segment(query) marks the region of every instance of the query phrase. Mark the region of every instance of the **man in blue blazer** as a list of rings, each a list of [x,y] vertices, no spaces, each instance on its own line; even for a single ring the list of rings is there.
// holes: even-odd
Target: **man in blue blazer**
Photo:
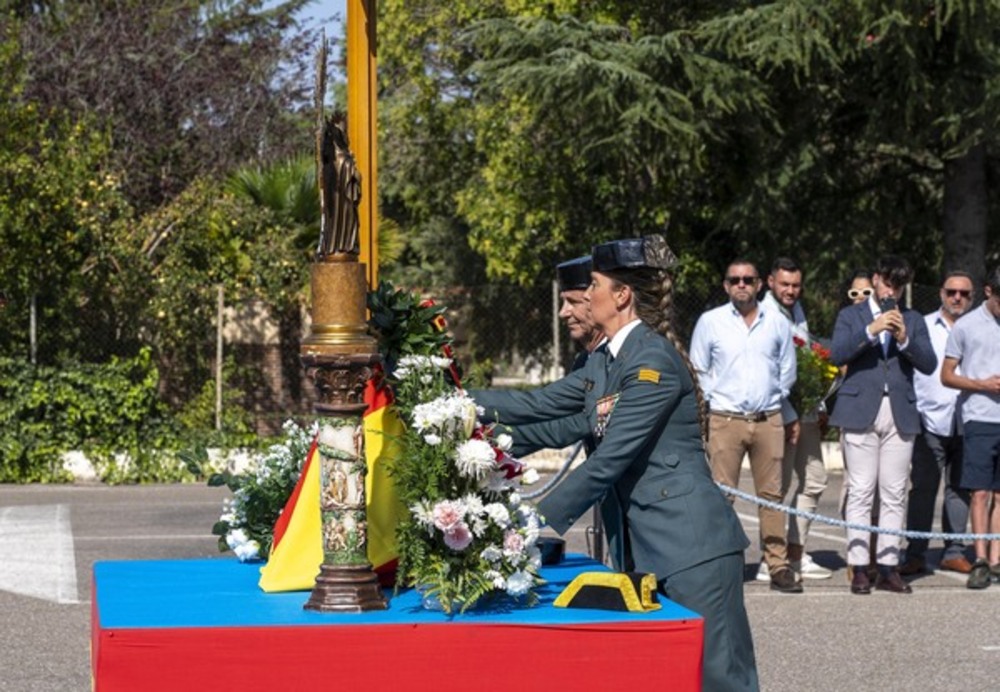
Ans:
[[[839,314],[835,325],[831,355],[833,363],[847,367],[846,377],[838,392],[829,425],[843,428],[842,446],[845,460],[847,492],[846,521],[865,526],[869,523],[876,487],[880,498],[879,527],[901,530],[904,523],[906,490],[914,441],[921,428],[913,385],[914,370],[930,375],[936,367],[936,359],[925,322],[918,312],[898,307],[904,287],[912,280],[912,270],[904,258],[888,255],[879,259],[873,275],[874,293],[868,300],[845,308]],[[875,588],[897,593],[910,593],[911,589],[898,574],[900,538],[879,533],[876,558],[880,569]],[[866,571],[869,560],[868,532],[848,529],[848,564],[855,568],[850,590],[856,594],[869,594],[871,587]]]

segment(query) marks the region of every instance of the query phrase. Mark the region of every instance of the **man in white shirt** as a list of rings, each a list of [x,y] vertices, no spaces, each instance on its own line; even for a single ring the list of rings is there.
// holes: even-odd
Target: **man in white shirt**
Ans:
[[[971,490],[970,515],[973,533],[1000,533],[1000,266],[990,272],[984,287],[985,300],[979,308],[970,312],[955,323],[946,345],[941,380],[944,385],[961,390],[959,399],[964,435],[961,486]],[[977,539],[975,543],[976,561],[969,575],[967,586],[972,589],[988,588],[992,580],[1000,582],[1000,541]]]
[[[827,486],[828,480],[822,452],[821,416],[825,418],[825,410],[795,411],[789,403],[783,410],[785,419],[794,421],[786,429],[782,476],[782,494],[790,506],[801,511],[815,513],[821,496]],[[774,261],[767,280],[768,288],[762,301],[763,306],[781,313],[789,322],[794,337],[809,347],[814,340],[809,332],[807,320],[800,302],[803,285],[801,268],[790,258],[780,257]],[[808,579],[829,579],[833,572],[815,562],[804,550],[812,521],[801,516],[790,515],[788,521],[788,557],[791,567],[796,574]],[[758,572],[758,578],[766,581],[763,568]]]
[[[929,376],[914,371],[914,388],[917,408],[920,413],[922,432],[915,442],[911,468],[911,487],[908,498],[907,530],[928,533],[932,528],[935,498],[943,475],[942,528],[946,534],[966,533],[969,511],[969,491],[960,487],[963,449],[961,423],[956,407],[958,391],[941,384],[941,369],[948,337],[956,320],[970,310],[974,294],[973,280],[966,272],[954,271],[946,276],[940,291],[941,308],[924,316],[939,366]],[[905,562],[898,568],[901,575],[911,575],[926,572],[927,539],[911,538],[908,542]],[[939,565],[941,569],[969,573],[972,567],[966,556],[963,542],[947,540]]]
[[[714,478],[730,487],[738,487],[742,458],[748,453],[756,492],[759,497],[774,502],[782,501],[781,485],[785,432],[782,405],[788,396],[796,376],[796,362],[790,324],[780,312],[756,302],[761,279],[755,266],[747,260],[734,260],[727,269],[724,286],[731,302],[702,314],[697,323],[691,343],[690,359],[696,369],[711,412],[707,447]],[[759,512],[765,559],[770,573],[771,589],[787,593],[800,593],[803,589],[788,565],[785,516],[781,511],[760,507]]]

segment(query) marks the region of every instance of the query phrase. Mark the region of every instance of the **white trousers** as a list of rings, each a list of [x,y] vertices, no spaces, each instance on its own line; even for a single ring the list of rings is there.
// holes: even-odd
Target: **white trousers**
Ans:
[[[877,416],[872,426],[864,430],[856,431],[845,430],[842,439],[848,488],[846,506],[846,522],[867,526],[871,520],[872,505],[877,487],[881,505],[878,524],[880,528],[902,529],[904,524],[906,494],[915,435],[905,435],[898,433],[892,416],[889,398],[884,396]],[[847,560],[850,565],[865,566],[869,565],[869,532],[848,528],[847,535],[848,541]],[[880,565],[895,566],[899,564],[900,537],[886,534],[878,534],[876,560]]]
[[[800,433],[797,445],[786,444],[782,467],[782,495],[786,504],[801,511],[816,513],[820,498],[828,485],[828,477],[822,454],[822,435],[818,421],[800,422]],[[812,521],[799,515],[789,515],[787,539],[789,544],[806,545]]]

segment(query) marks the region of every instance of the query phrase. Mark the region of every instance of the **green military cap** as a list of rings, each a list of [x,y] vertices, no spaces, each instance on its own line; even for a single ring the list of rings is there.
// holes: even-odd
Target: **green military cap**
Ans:
[[[595,245],[592,250],[593,269],[599,272],[647,267],[657,269],[668,269],[677,264],[677,257],[671,250],[662,235],[657,234],[638,238],[628,238]]]
[[[589,255],[560,263],[556,267],[556,273],[560,291],[577,290],[587,289],[591,281],[592,264],[591,259]]]

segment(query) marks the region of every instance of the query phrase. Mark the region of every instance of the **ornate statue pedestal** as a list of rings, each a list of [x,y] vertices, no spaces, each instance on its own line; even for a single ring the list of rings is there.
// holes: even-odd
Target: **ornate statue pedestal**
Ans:
[[[385,610],[389,606],[376,577],[369,564],[355,567],[345,566],[335,566],[323,564],[310,597],[303,609],[324,612],[343,612],[356,613],[374,610]]]
[[[375,341],[368,334],[365,319],[365,299],[367,288],[364,268],[349,255],[334,256],[312,264],[313,322],[311,333],[301,344],[300,359],[318,393],[313,409],[323,417],[319,435],[320,503],[324,559],[312,593],[304,608],[322,612],[359,612],[387,609],[387,602],[367,556],[367,528],[365,494],[366,463],[362,418],[366,405],[364,398],[365,387],[381,358]]]

